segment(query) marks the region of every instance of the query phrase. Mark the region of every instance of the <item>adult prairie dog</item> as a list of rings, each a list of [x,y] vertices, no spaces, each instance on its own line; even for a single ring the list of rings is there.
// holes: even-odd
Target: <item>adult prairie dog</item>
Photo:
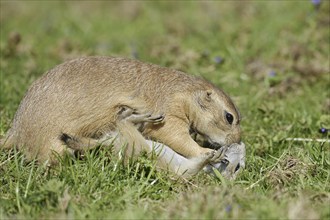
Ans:
[[[240,142],[240,114],[231,100],[224,92],[205,80],[175,70],[124,58],[100,57],[85,57],[66,62],[53,68],[32,84],[21,103],[16,113],[12,126],[2,141],[4,147],[16,146],[23,149],[28,157],[32,158],[36,156],[41,161],[52,160],[51,155],[52,151],[62,154],[67,148],[60,137],[62,133],[72,134],[76,137],[96,139],[101,138],[115,129],[119,110],[121,106],[128,106],[133,109],[139,109],[165,115],[163,122],[156,124],[150,123],[141,130],[143,137],[165,144],[186,158],[197,157],[213,150],[200,147],[190,136],[191,130],[198,133],[215,146],[222,146]]]

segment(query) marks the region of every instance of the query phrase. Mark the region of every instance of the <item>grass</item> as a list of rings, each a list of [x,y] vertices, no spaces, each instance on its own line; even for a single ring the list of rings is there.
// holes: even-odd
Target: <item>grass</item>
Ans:
[[[106,55],[130,57],[182,70],[191,74],[203,76],[222,88],[234,98],[243,116],[242,127],[244,141],[247,147],[247,167],[235,181],[229,182],[201,173],[189,183],[179,180],[167,173],[156,171],[152,162],[143,157],[126,167],[105,148],[89,152],[84,160],[63,159],[59,167],[50,170],[42,165],[26,161],[20,152],[0,150],[0,219],[13,218],[25,219],[32,218],[83,218],[176,219],[269,218],[312,219],[330,219],[330,152],[329,143],[284,141],[287,137],[320,138],[329,139],[329,134],[318,133],[321,127],[330,128],[329,19],[330,1],[322,1],[319,8],[310,1],[267,1],[141,2],[132,1],[114,2],[79,2],[1,1],[0,25],[1,76],[0,101],[0,135],[4,135],[26,90],[42,73],[65,60],[84,55]]]

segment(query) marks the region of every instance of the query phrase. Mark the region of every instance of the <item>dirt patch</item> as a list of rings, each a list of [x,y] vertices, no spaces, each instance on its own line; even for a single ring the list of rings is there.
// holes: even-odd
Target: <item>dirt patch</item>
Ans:
[[[279,162],[276,168],[271,171],[270,172],[268,177],[267,180],[270,184],[278,189],[282,188],[284,185],[291,184],[298,178],[301,176],[307,176],[308,173],[313,173],[316,168],[314,165],[304,163],[304,162],[298,159],[291,156],[288,156]]]

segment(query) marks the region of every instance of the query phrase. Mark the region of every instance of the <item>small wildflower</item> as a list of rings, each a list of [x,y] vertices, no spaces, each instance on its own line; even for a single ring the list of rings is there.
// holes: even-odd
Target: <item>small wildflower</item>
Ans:
[[[320,6],[322,1],[320,0],[311,0],[311,1],[314,6],[316,10],[318,10]]]
[[[231,205],[227,205],[225,209],[225,210],[227,213],[231,212],[232,208],[232,206]]]
[[[131,56],[135,59],[138,59],[139,57],[139,55],[136,49],[134,47],[131,52]]]
[[[222,57],[218,56],[214,57],[214,62],[217,64],[221,64],[224,60]]]
[[[276,72],[274,70],[270,70],[272,71],[269,71],[268,76],[271,77],[275,77],[276,76]]]
[[[321,0],[311,0],[311,2],[315,5],[320,5],[321,4]]]
[[[322,133],[324,134],[330,131],[329,130],[329,129],[324,128],[320,128],[319,130],[321,134]]]

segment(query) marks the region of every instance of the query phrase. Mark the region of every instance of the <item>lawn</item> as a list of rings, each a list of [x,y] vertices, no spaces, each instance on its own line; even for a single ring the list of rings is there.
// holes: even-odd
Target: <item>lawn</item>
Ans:
[[[246,169],[232,182],[210,176],[202,172],[190,181],[181,180],[168,173],[154,170],[154,162],[142,157],[126,166],[106,149],[99,149],[88,152],[83,161],[65,157],[57,168],[49,169],[32,161],[26,161],[20,152],[0,150],[0,219],[58,218],[151,219],[242,219],[251,218],[330,219],[330,142],[287,141],[286,138],[312,138],[329,139],[329,132],[321,133],[320,128],[330,128],[330,13],[330,1],[270,1],[132,1],[11,1],[1,0],[0,23],[1,78],[0,99],[0,137],[8,130],[20,102],[31,83],[46,71],[65,60],[88,55],[103,55],[129,57],[184,71],[190,74],[202,76],[223,89],[232,96],[239,108],[242,116],[243,140],[247,147]]]

